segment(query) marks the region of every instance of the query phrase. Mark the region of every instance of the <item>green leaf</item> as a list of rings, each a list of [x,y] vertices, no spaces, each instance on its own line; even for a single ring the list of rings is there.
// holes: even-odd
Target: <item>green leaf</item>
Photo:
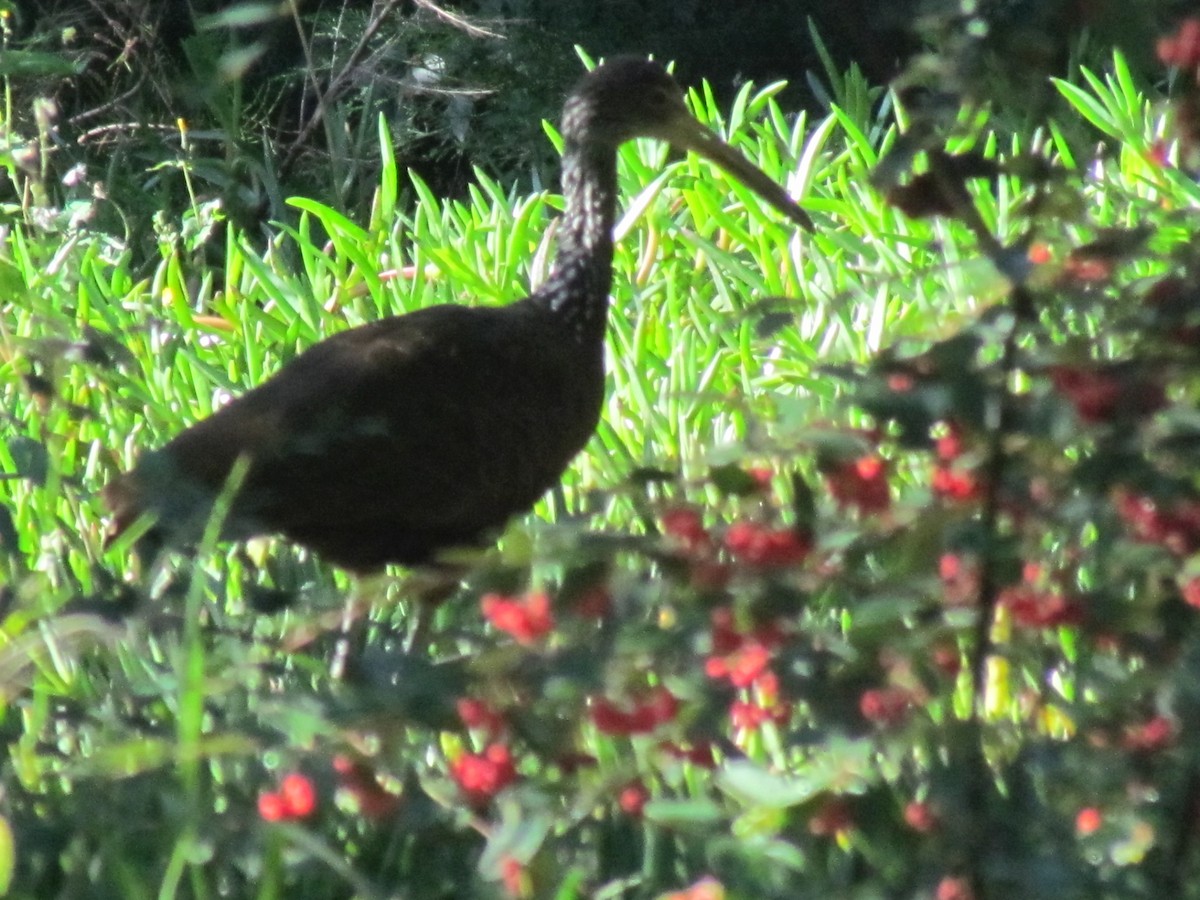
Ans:
[[[479,863],[479,869],[488,877],[497,878],[501,877],[504,861],[510,858],[526,863],[534,858],[555,825],[554,817],[548,812],[526,810],[510,796],[501,801],[501,824],[493,829]]]
[[[1109,112],[1101,102],[1081,87],[1058,79],[1052,79],[1053,83],[1068,102],[1086,119],[1103,132],[1114,137],[1119,137],[1119,130]]]
[[[727,763],[718,774],[716,780],[717,786],[743,805],[780,809],[784,809],[805,803],[827,790],[829,785],[822,779],[815,779],[806,775],[788,776],[777,774],[750,760],[735,760]]]
[[[246,28],[252,26],[266,25],[277,21],[281,15],[281,6],[277,3],[258,3],[247,2],[233,4],[222,11],[213,15],[205,17],[197,22],[197,29],[208,30],[219,28]]]
[[[0,817],[0,895],[6,894],[10,888],[15,867],[15,842],[11,825],[6,817]]]
[[[705,829],[725,821],[725,815],[721,807],[713,801],[700,799],[690,800],[653,800],[647,803],[643,810],[645,819],[659,825],[672,828],[698,828]]]
[[[79,74],[82,70],[82,64],[57,54],[32,51],[4,50],[0,55],[0,77],[9,78],[20,78],[25,77],[38,78]]]

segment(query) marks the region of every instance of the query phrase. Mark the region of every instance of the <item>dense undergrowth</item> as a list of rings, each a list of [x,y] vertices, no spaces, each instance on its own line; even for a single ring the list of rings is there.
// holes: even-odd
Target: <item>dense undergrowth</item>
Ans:
[[[1052,126],[1014,137],[977,110],[954,114],[941,132],[854,75],[829,78],[834,107],[817,119],[784,115],[767,89],[746,88],[729,110],[693,93],[693,109],[805,203],[820,228],[800,236],[740,188],[651,142],[625,147],[605,421],[586,452],[534,516],[515,524],[442,603],[422,603],[420,576],[402,573],[353,585],[301,551],[276,543],[201,548],[140,571],[123,540],[104,550],[98,488],[135,459],[331,331],[434,303],[508,303],[546,275],[554,247],[555,195],[518,195],[480,176],[468,202],[441,203],[387,154],[370,221],[354,222],[314,200],[293,199],[302,216],[262,248],[233,229],[214,230],[220,207],[197,202],[181,223],[159,223],[161,262],[141,272],[120,240],[73,224],[67,208],[8,230],[0,257],[3,420],[0,426],[3,740],[1,873],[17,897],[935,897],[1151,897],[1195,895],[1198,706],[1196,413],[1196,189],[1188,124],[1115,58],[1107,72],[1057,85],[1064,102]],[[1197,59],[1173,61],[1192,103]],[[352,648],[341,679],[330,677],[348,631]]]

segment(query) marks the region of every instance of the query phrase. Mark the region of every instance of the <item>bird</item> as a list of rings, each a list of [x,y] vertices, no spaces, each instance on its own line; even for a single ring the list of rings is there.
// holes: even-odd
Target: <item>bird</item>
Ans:
[[[220,538],[234,540],[276,533],[353,573],[370,573],[392,563],[410,567],[433,563],[446,548],[482,544],[554,486],[599,425],[605,390],[605,333],[610,302],[619,146],[636,137],[656,138],[709,159],[803,228],[813,230],[812,220],[781,187],[688,113],[680,86],[661,64],[638,57],[618,57],[593,68],[568,94],[561,117],[563,213],[558,226],[557,249],[547,279],[526,298],[498,307],[443,304],[384,318],[331,335],[300,353],[265,381],[180,433],[105,485],[102,497],[110,512],[107,545],[145,516],[152,522],[134,548],[140,557],[197,541],[239,459],[244,475],[230,506]]]

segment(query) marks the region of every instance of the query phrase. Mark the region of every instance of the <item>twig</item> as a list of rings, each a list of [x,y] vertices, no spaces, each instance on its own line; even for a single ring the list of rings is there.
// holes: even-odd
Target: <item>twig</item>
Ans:
[[[316,68],[295,0],[289,0],[288,4],[299,33],[307,68],[313,83],[317,107],[312,117],[303,125],[280,164],[278,178],[282,180],[296,161],[306,142],[318,125],[325,120],[327,109],[345,89],[357,67],[367,53],[371,42],[387,17],[398,6],[399,0],[387,0],[371,17],[357,43],[339,72],[332,79],[327,89],[323,93],[315,77]]]
[[[429,0],[413,0],[414,5],[429,11],[439,18],[473,37],[484,37],[502,40],[506,39],[505,35],[487,30],[470,22],[463,17],[437,6]]]

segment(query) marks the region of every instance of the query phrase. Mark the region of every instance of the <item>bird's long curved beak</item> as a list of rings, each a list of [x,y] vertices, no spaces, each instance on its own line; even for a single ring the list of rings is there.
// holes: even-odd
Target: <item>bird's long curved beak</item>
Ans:
[[[796,204],[783,188],[754,165],[741,153],[723,141],[719,137],[681,108],[680,114],[672,117],[661,129],[658,136],[677,147],[691,151],[717,165],[760,196],[781,212],[810,232],[815,230],[814,223],[805,211]]]

